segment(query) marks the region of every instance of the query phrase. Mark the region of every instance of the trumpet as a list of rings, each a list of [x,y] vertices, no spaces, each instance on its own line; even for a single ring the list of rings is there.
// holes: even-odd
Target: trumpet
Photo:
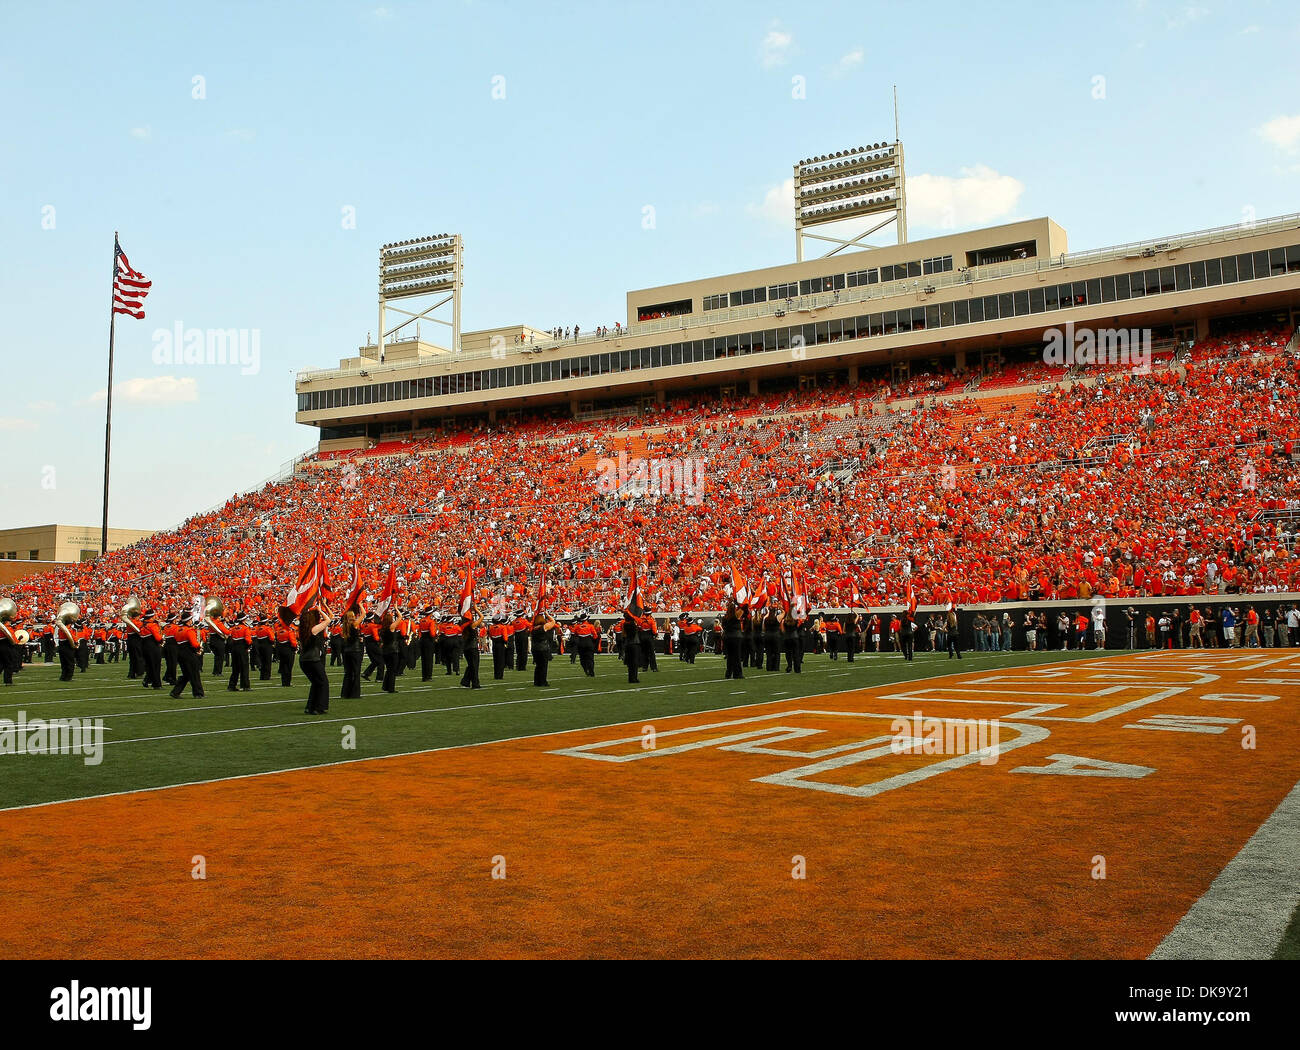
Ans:
[[[8,598],[0,599],[0,623],[6,622],[15,618],[17,614],[17,605],[12,599]]]

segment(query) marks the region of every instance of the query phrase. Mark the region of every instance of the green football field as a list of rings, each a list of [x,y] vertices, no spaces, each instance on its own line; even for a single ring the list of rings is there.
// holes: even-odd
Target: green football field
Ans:
[[[897,655],[860,655],[853,663],[810,654],[800,675],[746,668],[744,681],[725,681],[721,657],[701,655],[693,666],[661,655],[658,672],[642,671],[640,684],[628,685],[624,667],[611,656],[597,656],[595,679],[588,678],[565,656],[551,662],[548,690],[532,686],[533,666],[493,682],[490,658],[481,664],[482,689],[470,691],[437,666],[432,683],[421,683],[418,668],[397,679],[397,695],[384,694],[374,682],[364,682],[361,700],[338,700],[342,666],[329,667],[332,704],[326,716],[304,716],[306,682],[297,666],[291,687],[253,677],[251,693],[229,693],[224,679],[205,674],[205,697],[172,699],[167,690],[147,691],[125,677],[125,663],[92,665],[68,684],[58,681],[57,665],[29,665],[0,696],[0,720],[102,719],[104,746],[98,764],[88,764],[82,755],[0,754],[0,809],[453,747],[841,691],[963,671],[1051,662],[1098,654],[1057,652],[992,654],[970,652],[960,662],[927,652],[908,664]]]

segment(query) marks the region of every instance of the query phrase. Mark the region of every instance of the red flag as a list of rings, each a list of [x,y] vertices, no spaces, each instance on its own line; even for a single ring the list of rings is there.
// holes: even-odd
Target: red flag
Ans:
[[[765,575],[760,587],[759,587],[753,600],[750,604],[752,610],[758,611],[764,608],[768,603],[770,594],[769,585]]]
[[[739,606],[744,606],[748,604],[750,596],[748,584],[744,576],[733,565],[731,569],[732,583],[732,599]]]
[[[808,604],[808,598],[805,586],[805,582],[802,571],[796,567],[792,572],[792,602],[795,619],[806,619],[809,611]]]
[[[352,575],[345,592],[346,598],[343,608],[347,610],[352,608],[360,599],[363,587],[359,562],[354,559],[352,563]]]
[[[323,554],[318,553],[319,569],[319,588],[322,599],[328,604],[333,604],[337,597],[337,593],[333,585],[333,581]]]
[[[473,562],[467,562],[464,583],[460,592],[460,616],[468,618],[473,607]]]
[[[917,601],[912,583],[909,581],[907,588],[907,616],[910,621],[915,621],[915,614],[917,607]]]
[[[314,555],[309,558],[300,571],[297,583],[289,589],[284,604],[296,616],[309,606],[318,593],[320,580],[320,562],[319,555]]]
[[[778,595],[784,611],[788,616],[791,610],[791,596],[786,584],[786,574],[783,573],[778,579]]]
[[[375,612],[381,616],[386,614],[400,592],[400,588],[397,582],[395,568],[395,564],[390,563],[386,581],[375,606]]]
[[[547,586],[548,580],[546,572],[543,572],[539,581],[538,593],[533,615],[534,619],[544,611],[546,596],[547,598]]]
[[[624,611],[629,612],[634,616],[642,616],[645,610],[637,573],[634,568],[623,605]]]

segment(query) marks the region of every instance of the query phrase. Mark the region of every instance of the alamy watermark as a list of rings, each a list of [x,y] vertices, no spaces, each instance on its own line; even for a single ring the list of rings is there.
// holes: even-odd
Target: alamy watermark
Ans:
[[[153,332],[152,361],[158,366],[199,365],[239,366],[242,375],[254,375],[260,373],[260,329],[213,329],[187,328],[178,320],[171,329],[159,328]]]
[[[659,458],[629,457],[625,451],[619,451],[617,458],[602,457],[596,464],[598,490],[604,495],[681,495],[685,503],[696,507],[702,503],[705,486],[705,458]]]
[[[17,720],[0,719],[0,755],[32,754],[47,755],[81,755],[86,766],[97,766],[103,761],[104,723],[102,718],[90,718],[34,719],[29,722],[24,711],[18,711]]]
[[[919,710],[911,718],[897,717],[891,723],[891,751],[897,755],[980,755],[979,763],[983,765],[996,765],[1000,752],[1000,725],[997,720],[924,717]]]
[[[1077,328],[1073,322],[1067,322],[1063,329],[1051,328],[1044,331],[1044,362],[1050,365],[1070,367],[1095,365],[1100,366],[1125,366],[1134,374],[1146,375],[1151,372],[1152,341],[1150,329]]]

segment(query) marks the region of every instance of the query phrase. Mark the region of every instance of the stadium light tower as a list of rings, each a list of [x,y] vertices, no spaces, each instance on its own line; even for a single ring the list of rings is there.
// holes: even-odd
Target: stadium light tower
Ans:
[[[794,208],[797,261],[803,261],[805,238],[835,244],[821,257],[827,257],[845,249],[871,249],[864,240],[892,222],[896,223],[898,244],[906,243],[906,211],[903,151],[901,140],[890,143],[881,142],[803,160],[794,165]],[[810,233],[808,229],[847,220],[865,220],[870,227],[851,237],[836,237],[824,232]]]
[[[462,236],[458,234],[440,234],[382,245],[380,250],[379,271],[379,321],[376,357],[383,358],[385,338],[393,335],[412,322],[425,318],[451,327],[451,351],[460,353],[460,326],[463,250]],[[386,313],[388,309],[406,318],[390,329],[386,328]],[[394,300],[421,299],[408,309],[390,305]],[[451,321],[432,314],[451,302]]]

